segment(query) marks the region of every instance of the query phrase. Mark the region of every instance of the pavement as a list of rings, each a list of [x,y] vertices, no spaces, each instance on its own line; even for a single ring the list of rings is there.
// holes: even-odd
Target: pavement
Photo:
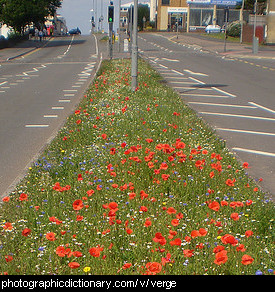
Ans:
[[[168,33],[167,36],[171,41],[180,43],[187,46],[191,46],[201,50],[220,55],[228,57],[240,58],[259,59],[268,59],[275,60],[275,46],[267,45],[259,45],[258,53],[254,54],[252,50],[252,44],[233,42],[226,39],[226,48],[224,44],[224,40],[217,39],[195,33],[182,33],[178,35],[178,37],[174,34],[173,36],[169,37]]]
[[[49,37],[41,42],[39,41],[35,41],[34,39],[23,41],[17,44],[13,47],[6,48],[2,49],[0,49],[0,62],[4,62],[7,61],[12,60],[30,53],[38,49],[46,46],[48,42],[53,38]]]

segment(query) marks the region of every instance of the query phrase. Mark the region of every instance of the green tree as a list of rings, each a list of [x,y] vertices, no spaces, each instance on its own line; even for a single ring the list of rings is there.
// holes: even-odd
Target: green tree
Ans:
[[[61,7],[61,0],[0,0],[0,21],[5,24],[13,28],[17,32],[21,34],[24,32],[24,28],[28,25],[35,23],[35,24],[40,23],[44,23],[45,19],[48,15],[52,15],[56,12],[57,8]]]
[[[257,13],[259,13],[259,14],[263,13],[264,9],[266,8],[267,0],[257,0],[258,6]],[[256,0],[245,0],[244,7],[247,11],[248,10],[254,11],[254,5],[256,1]]]
[[[140,30],[143,30],[143,17],[147,18],[146,19],[146,21],[149,21],[150,19],[150,9],[148,5],[146,4],[147,5],[141,4],[139,4],[138,7],[138,26]]]

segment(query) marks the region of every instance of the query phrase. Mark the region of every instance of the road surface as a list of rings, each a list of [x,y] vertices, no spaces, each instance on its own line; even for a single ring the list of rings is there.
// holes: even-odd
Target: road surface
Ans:
[[[179,93],[184,101],[192,108],[209,124],[214,128],[219,136],[226,141],[227,147],[242,161],[248,162],[251,168],[247,169],[249,173],[255,180],[263,180],[260,184],[266,192],[274,197],[275,193],[275,100],[274,96],[275,88],[275,60],[257,59],[250,60],[219,55],[204,50],[196,45],[172,42],[170,34],[152,33],[139,34],[138,44],[141,55],[163,76],[164,80]]]
[[[0,197],[8,194],[24,175],[26,170],[43,149],[46,144],[54,137],[68,116],[74,109],[79,102],[89,83],[93,77],[100,63],[101,57],[99,45],[96,36],[72,36],[52,38],[44,47],[33,51],[28,54],[10,61],[0,62]]]

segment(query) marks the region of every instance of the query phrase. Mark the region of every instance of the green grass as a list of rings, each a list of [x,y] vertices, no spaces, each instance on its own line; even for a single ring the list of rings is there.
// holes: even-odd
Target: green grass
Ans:
[[[215,39],[224,40],[224,33],[205,33],[201,34],[202,36]],[[240,42],[240,38],[238,37],[234,37],[228,36],[227,39],[227,41],[232,42]]]
[[[115,60],[111,62],[105,61],[95,80],[86,93],[77,110],[70,117],[55,139],[30,169],[28,174],[9,198],[5,198],[1,208],[0,273],[37,275],[48,274],[113,274],[185,274],[238,274],[273,273],[274,265],[274,236],[273,232],[274,206],[264,195],[259,186],[246,174],[246,170],[227,149],[225,143],[190,109],[172,89],[162,84],[160,76],[143,61],[139,63],[139,85],[135,93],[131,92],[131,64],[129,60]],[[225,251],[217,253],[216,246]],[[249,260],[244,262],[247,254]]]

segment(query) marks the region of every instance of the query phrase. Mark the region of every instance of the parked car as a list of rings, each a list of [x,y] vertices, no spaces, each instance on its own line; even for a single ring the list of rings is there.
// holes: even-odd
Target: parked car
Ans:
[[[209,25],[205,28],[205,32],[208,33],[220,33],[221,31],[221,27],[218,25]]]
[[[70,35],[77,34],[81,34],[81,32],[79,28],[77,27],[78,28],[71,29],[69,32]]]

